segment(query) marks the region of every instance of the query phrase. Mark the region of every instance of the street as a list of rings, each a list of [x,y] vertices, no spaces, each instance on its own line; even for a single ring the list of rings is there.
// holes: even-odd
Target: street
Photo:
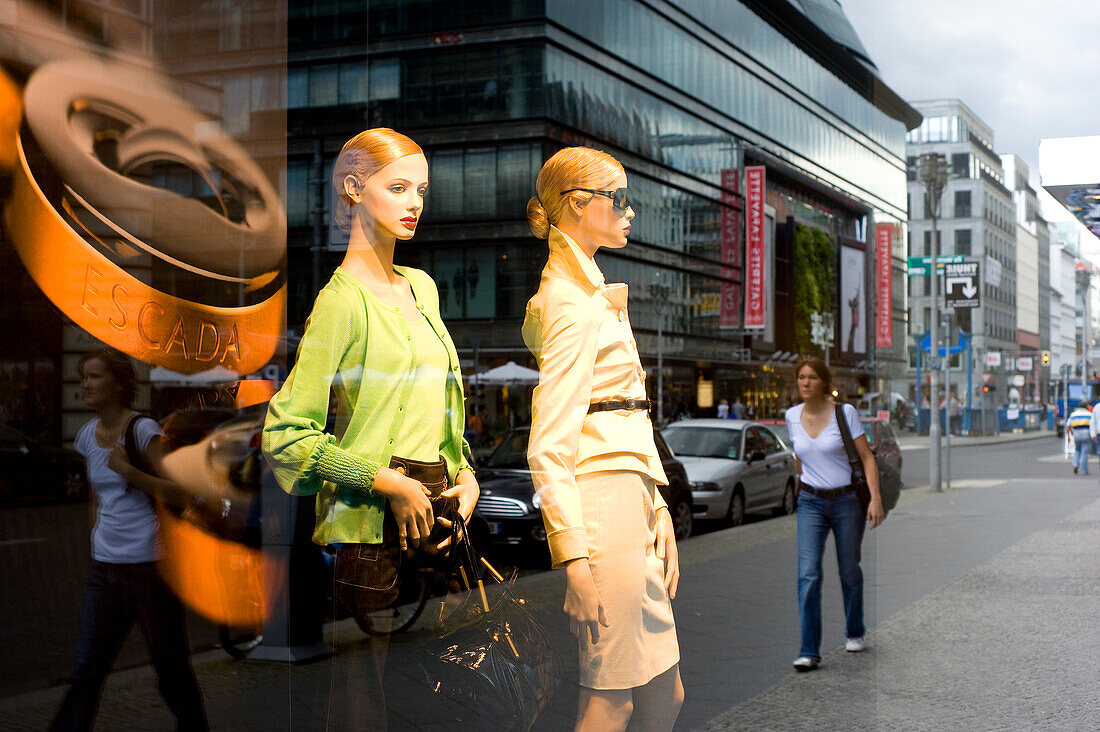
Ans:
[[[869,650],[860,655],[843,653],[842,608],[834,558],[825,553],[823,664],[816,673],[795,676],[789,664],[797,652],[794,517],[771,519],[693,537],[680,545],[682,577],[675,606],[686,698],[676,729],[1025,729],[1048,725],[1061,729],[1094,729],[1100,719],[1100,693],[1090,654],[1100,638],[1095,621],[1099,600],[1094,557],[1100,529],[1100,469],[1088,477],[1074,476],[1060,453],[1060,441],[1052,438],[960,448],[953,452],[953,489],[938,495],[926,491],[928,450],[905,449],[903,475],[909,488],[885,523],[863,542]],[[218,649],[194,656],[213,726],[224,729],[315,729],[322,723],[332,661],[288,667],[235,662]],[[80,595],[79,580],[68,573],[52,584],[70,597],[46,614],[27,609],[20,598],[36,577],[54,576],[42,565],[19,585],[24,591],[4,593],[5,619],[18,603],[29,614],[5,640],[7,658],[13,643],[23,659],[49,654],[50,663],[20,662],[24,673],[5,671],[5,698],[0,701],[0,728],[41,729],[61,696],[61,687],[24,693],[46,681],[33,681],[31,671],[68,661],[74,616],[66,619],[59,608]],[[563,658],[566,677],[534,729],[553,730],[571,727],[576,701],[573,643],[560,612],[562,573],[543,572],[522,579],[517,590],[540,610]],[[421,696],[409,665],[421,636],[415,631],[391,640],[387,672],[391,728],[453,728],[455,717],[441,704],[409,704]],[[99,714],[101,728],[171,728],[171,719],[156,693],[148,666],[112,675]],[[86,551],[85,539],[0,545],[7,566],[24,572],[29,546],[43,558]],[[346,620],[325,631],[345,658],[362,652],[367,640]],[[202,625],[191,641],[203,644]]]

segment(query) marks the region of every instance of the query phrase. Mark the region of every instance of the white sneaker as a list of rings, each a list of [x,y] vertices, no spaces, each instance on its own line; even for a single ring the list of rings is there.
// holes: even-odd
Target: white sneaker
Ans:
[[[816,669],[819,665],[819,659],[815,658],[802,656],[796,659],[793,663],[794,669],[799,672],[806,672]]]
[[[865,645],[862,637],[856,638],[849,638],[846,640],[845,649],[849,652],[856,653],[864,651]]]

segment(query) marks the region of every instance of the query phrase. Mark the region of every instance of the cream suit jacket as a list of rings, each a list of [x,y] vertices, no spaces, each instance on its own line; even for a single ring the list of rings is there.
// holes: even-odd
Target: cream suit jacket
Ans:
[[[659,485],[668,483],[653,439],[651,422],[645,410],[588,412],[590,403],[609,400],[646,399],[645,376],[627,315],[627,284],[607,284],[596,263],[569,237],[552,226],[549,237],[550,256],[542,273],[539,290],[527,305],[523,331],[524,341],[538,361],[540,380],[534,392],[528,459],[546,530],[553,564],[556,568],[571,560],[590,557],[575,476],[600,471],[624,470],[642,472]],[[653,496],[655,510],[667,506],[659,492]]]

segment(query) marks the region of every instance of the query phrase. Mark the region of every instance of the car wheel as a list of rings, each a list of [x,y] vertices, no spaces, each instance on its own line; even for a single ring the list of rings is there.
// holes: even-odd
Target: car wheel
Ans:
[[[745,514],[745,508],[744,497],[741,488],[736,487],[730,502],[726,518],[726,523],[730,526],[736,527],[743,523]]]
[[[72,465],[67,468],[65,472],[65,478],[61,488],[60,500],[68,502],[74,502],[83,500],[87,498],[87,483],[83,466],[77,465]]]
[[[693,512],[692,507],[687,499],[681,498],[674,505],[671,510],[671,514],[674,530],[674,535],[677,541],[682,541],[690,537],[693,529]]]
[[[781,505],[774,510],[775,515],[779,516],[792,514],[795,510],[796,506],[796,500],[793,480],[789,479],[785,488]]]

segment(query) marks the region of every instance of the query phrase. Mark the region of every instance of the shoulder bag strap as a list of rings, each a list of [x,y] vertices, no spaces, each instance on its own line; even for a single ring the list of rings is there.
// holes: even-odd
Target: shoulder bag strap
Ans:
[[[843,403],[836,403],[834,407],[837,425],[843,440],[853,474],[857,472],[863,474],[863,468],[854,444],[854,440],[851,434],[844,412]]]

